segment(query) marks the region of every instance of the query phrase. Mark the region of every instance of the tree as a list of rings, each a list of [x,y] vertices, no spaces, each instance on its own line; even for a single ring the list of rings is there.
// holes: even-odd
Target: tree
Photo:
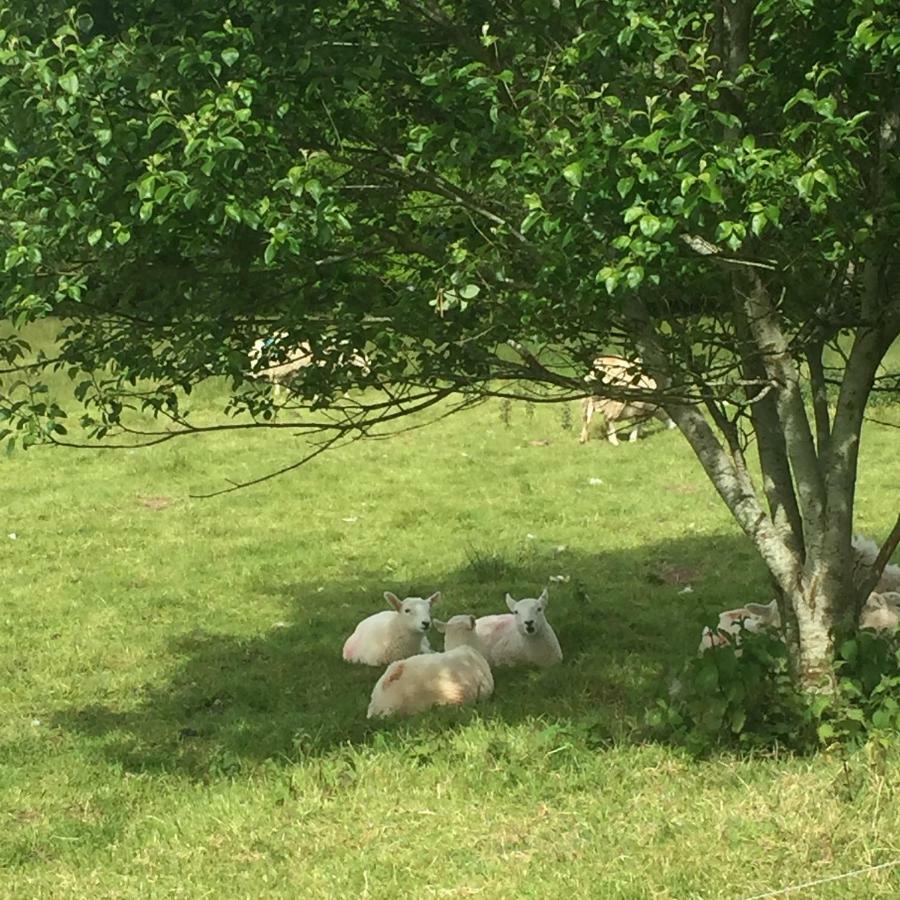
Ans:
[[[894,5],[876,0],[759,0],[482,3],[433,0],[344,0],[325,6],[201,0],[192,4],[96,0],[71,11],[45,0],[38,14],[5,8],[1,55],[3,311],[16,328],[0,345],[6,363],[0,393],[7,440],[66,442],[62,399],[47,395],[43,375],[57,368],[71,376],[87,433],[97,441],[130,432],[153,441],[215,427],[304,427],[330,447],[442,403],[465,405],[491,395],[567,401],[597,387],[584,379],[599,348],[613,344],[642,357],[663,402],[734,517],[757,548],[777,585],[798,675],[810,690],[829,682],[836,636],[850,628],[878,573],[854,571],[850,548],[857,461],[864,410],[873,391],[900,388],[879,366],[900,331],[897,246],[900,19]],[[266,361],[283,361],[283,348],[306,342],[318,363],[301,369],[282,408],[247,375],[249,349],[260,335],[285,333]],[[193,385],[214,375],[229,379],[228,422],[193,423],[187,398]],[[32,357],[17,330],[46,316],[61,318],[58,355]],[[169,421],[153,434],[134,425],[141,411]],[[900,539],[900,521],[879,556],[881,566]],[[365,350],[366,366],[346,366],[347,351]],[[747,455],[754,445],[762,479]]]

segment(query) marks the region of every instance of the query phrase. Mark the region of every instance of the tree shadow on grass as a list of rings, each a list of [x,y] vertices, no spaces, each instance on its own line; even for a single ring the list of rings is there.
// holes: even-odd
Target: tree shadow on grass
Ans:
[[[353,582],[257,584],[253,593],[283,598],[287,620],[248,637],[195,631],[174,636],[167,647],[179,666],[166,684],[147,684],[138,701],[61,710],[52,717],[54,725],[82,736],[128,771],[172,771],[197,779],[219,778],[261,762],[325,756],[344,744],[370,744],[386,732],[416,740],[475,719],[515,724],[537,719],[546,726],[564,722],[589,730],[598,743],[644,741],[643,713],[663,690],[669,673],[696,650],[701,625],[714,621],[719,610],[768,595],[766,576],[751,547],[738,536],[690,536],[628,551],[588,555],[536,544],[517,554],[476,548],[465,565],[452,571],[430,574],[414,585],[386,584],[381,573],[358,573]],[[341,645],[360,618],[382,608],[382,591],[424,595],[439,587],[445,594],[438,615],[471,612],[479,615],[502,610],[505,590],[517,597],[535,596],[553,575],[568,576],[568,582],[551,582],[549,616],[565,653],[563,665],[544,670],[502,669],[495,671],[495,696],[473,710],[440,710],[411,719],[372,723],[365,718],[370,692],[382,670],[343,663]]]

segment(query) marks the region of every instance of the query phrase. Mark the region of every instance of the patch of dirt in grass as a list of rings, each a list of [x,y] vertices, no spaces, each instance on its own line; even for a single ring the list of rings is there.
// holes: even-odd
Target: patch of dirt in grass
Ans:
[[[155,510],[165,509],[172,504],[172,499],[164,496],[138,496],[137,500],[139,504],[147,508]]]

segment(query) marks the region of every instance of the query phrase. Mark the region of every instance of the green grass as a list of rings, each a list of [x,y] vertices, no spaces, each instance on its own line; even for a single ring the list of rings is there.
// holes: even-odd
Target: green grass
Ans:
[[[284,433],[191,438],[141,451],[31,451],[0,461],[0,898],[235,897],[738,898],[900,857],[900,751],[877,757],[720,757],[702,762],[648,739],[642,717],[672,670],[696,648],[700,629],[718,610],[770,596],[765,572],[678,436],[658,429],[636,445],[578,444],[575,424],[563,429],[558,409],[513,407],[508,428],[493,402],[425,429],[327,454],[289,476],[208,501],[189,497],[276,468],[303,452],[302,440]],[[475,710],[443,710],[402,722],[373,725],[364,719],[369,693],[380,672],[342,664],[340,644],[361,617],[383,608],[382,591],[421,595],[442,589],[443,613],[500,611],[504,593],[535,596],[550,575],[568,575],[568,583],[552,583],[549,613],[567,657],[561,667],[541,672],[499,670],[494,698]],[[882,537],[896,513],[896,432],[869,424],[863,441],[857,517],[864,532]],[[900,866],[796,894],[816,898],[896,897],[900,891]],[[900,422],[896,408],[878,412]],[[212,402],[210,387],[195,402]]]

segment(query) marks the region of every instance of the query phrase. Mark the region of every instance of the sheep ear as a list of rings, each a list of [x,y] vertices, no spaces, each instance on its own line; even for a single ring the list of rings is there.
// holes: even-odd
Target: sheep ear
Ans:
[[[542,592],[538,599],[539,601],[543,602],[545,606],[549,604],[549,600],[548,589],[545,587]]]
[[[384,593],[384,597],[387,601],[395,610],[399,612],[402,606],[402,603],[398,597],[391,592],[387,591]]]
[[[881,593],[871,592],[868,598],[866,605],[871,609],[877,609],[886,608],[886,599]]]
[[[469,617],[470,621],[470,626],[471,630],[475,630],[476,626],[476,619],[474,615],[470,615]]]
[[[433,618],[431,619],[432,623],[439,633],[445,633],[447,622]]]
[[[515,612],[516,602],[508,592],[505,597],[507,606],[511,612]]]
[[[427,598],[427,602],[432,605],[438,603],[441,599],[441,592],[437,591]]]

